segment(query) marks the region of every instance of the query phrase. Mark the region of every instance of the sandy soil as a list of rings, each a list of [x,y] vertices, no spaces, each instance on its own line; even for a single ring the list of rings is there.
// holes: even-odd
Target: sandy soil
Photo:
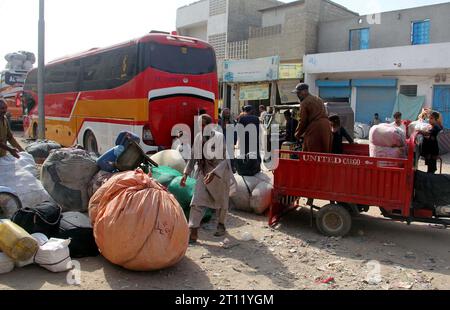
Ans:
[[[345,238],[327,238],[319,235],[316,229],[310,226],[307,209],[292,213],[283,220],[280,226],[274,229],[268,227],[266,218],[234,211],[229,216],[227,240],[214,238],[214,224],[207,224],[201,231],[202,242],[197,246],[189,248],[186,257],[175,267],[158,272],[140,273],[130,272],[109,263],[101,257],[81,259],[81,286],[69,286],[66,281],[67,273],[52,274],[36,266],[17,269],[9,274],[0,276],[0,289],[82,289],[86,290],[113,289],[254,289],[262,290],[283,289],[291,290],[344,289],[360,290],[371,289],[383,290],[398,289],[450,289],[450,231],[431,225],[408,225],[382,219],[374,207],[370,213],[355,219],[351,234]],[[367,281],[378,263],[382,277],[374,281]],[[450,173],[450,156],[445,161],[445,172]],[[251,241],[243,241],[248,233],[255,238]]]

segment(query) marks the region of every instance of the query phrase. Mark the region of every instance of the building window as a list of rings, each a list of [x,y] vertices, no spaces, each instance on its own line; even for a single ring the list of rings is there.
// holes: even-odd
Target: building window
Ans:
[[[358,29],[350,30],[350,38],[349,49],[352,50],[358,50],[369,49],[370,47],[370,29],[368,28],[361,28],[363,29]]]
[[[411,39],[412,45],[429,44],[430,42],[430,20],[425,20],[423,21],[417,21],[412,23],[412,34]]]
[[[418,86],[416,85],[401,85],[400,88],[400,94],[411,97],[417,97],[418,90]]]

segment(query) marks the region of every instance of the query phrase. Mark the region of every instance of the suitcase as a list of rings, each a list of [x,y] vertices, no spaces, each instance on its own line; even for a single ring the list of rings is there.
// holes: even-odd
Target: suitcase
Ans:
[[[32,208],[24,208],[20,209],[12,216],[11,220],[16,224],[20,226],[30,234],[41,233],[45,235],[50,238],[58,234],[61,217],[62,213],[62,208],[56,204],[52,202],[44,202]]]
[[[77,212],[67,212],[62,214],[62,218],[60,223],[59,232],[57,238],[64,239],[71,239],[71,243],[69,245],[70,254],[72,258],[94,257],[100,255],[94,238],[92,226],[89,217],[84,214]]]

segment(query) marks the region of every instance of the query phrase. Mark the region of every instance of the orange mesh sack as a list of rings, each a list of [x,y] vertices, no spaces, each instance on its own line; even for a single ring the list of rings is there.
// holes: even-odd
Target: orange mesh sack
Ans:
[[[150,271],[163,269],[177,264],[184,256],[188,247],[189,231],[187,222],[182,209],[176,199],[158,183],[141,171],[133,171],[118,174],[114,176],[98,190],[90,200],[89,213],[93,225],[96,242],[103,256],[112,263],[134,271]]]

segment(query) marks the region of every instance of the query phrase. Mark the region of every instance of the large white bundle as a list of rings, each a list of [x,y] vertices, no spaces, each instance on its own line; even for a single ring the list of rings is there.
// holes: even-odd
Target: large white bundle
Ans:
[[[31,61],[28,61],[28,60],[24,62],[22,68],[24,69],[22,70],[31,71],[29,70],[33,69],[33,63],[32,65]]]
[[[155,162],[160,166],[162,166],[169,167],[178,171],[181,173],[183,173],[186,166],[186,163],[182,155],[179,151],[175,150],[167,150],[160,152],[152,156],[151,159]]]
[[[253,177],[243,177],[239,175],[235,174],[236,184],[232,184],[230,199],[235,208],[242,211],[260,214],[264,213],[270,207],[273,185],[273,181],[269,176],[263,173],[259,173]]]
[[[431,130],[432,128],[433,127],[429,124],[422,121],[414,121],[416,122],[412,122],[408,127],[408,135],[411,136],[415,133],[418,132],[426,132]]]
[[[22,60],[14,59],[7,63],[6,68],[6,69],[17,70],[21,70],[23,68],[23,64],[24,62]]]
[[[16,193],[22,203],[23,207],[33,207],[45,201],[54,201],[43,187],[41,183],[35,176],[36,171],[32,164],[30,157],[22,153],[23,159],[17,160],[10,155],[0,158],[0,186],[8,187]]]
[[[56,273],[60,272],[64,272],[72,268],[72,264],[69,247],[70,240],[66,240],[51,238],[47,243],[40,247],[37,253],[35,258],[35,262],[44,268],[52,272]]]
[[[36,58],[34,54],[29,52],[21,51],[17,53],[10,53],[5,56],[5,60],[7,61],[6,69],[19,70],[30,70],[33,68],[33,64],[36,62]]]
[[[236,209],[247,212],[251,212],[253,211],[250,205],[251,194],[261,181],[255,177],[245,177],[235,174],[236,184],[232,184],[232,193],[230,199]]]
[[[27,56],[21,53],[10,53],[5,56],[5,59],[9,62],[16,60],[23,62],[27,60]]]
[[[14,263],[12,259],[2,252],[0,252],[0,275],[8,273],[14,270]]]
[[[264,214],[266,211],[270,206],[272,202],[272,200],[273,184],[264,182],[259,184],[258,185],[254,190],[252,193],[252,197],[250,200],[250,206],[255,214]]]
[[[36,58],[35,54],[31,52],[21,51],[20,53],[24,55],[26,57],[26,61],[31,62],[29,63],[34,64],[36,62]]]
[[[28,153],[24,152],[20,154],[20,158],[16,160],[16,168],[19,169],[24,170],[30,173],[37,178],[39,178],[39,174],[40,174],[35,161],[32,155]]]
[[[4,57],[7,62],[11,61],[13,59],[14,55],[13,53],[9,53],[4,56],[6,57]]]
[[[369,136],[370,130],[370,126],[366,124],[360,123],[355,123],[355,131],[354,129],[356,139],[367,139]]]

